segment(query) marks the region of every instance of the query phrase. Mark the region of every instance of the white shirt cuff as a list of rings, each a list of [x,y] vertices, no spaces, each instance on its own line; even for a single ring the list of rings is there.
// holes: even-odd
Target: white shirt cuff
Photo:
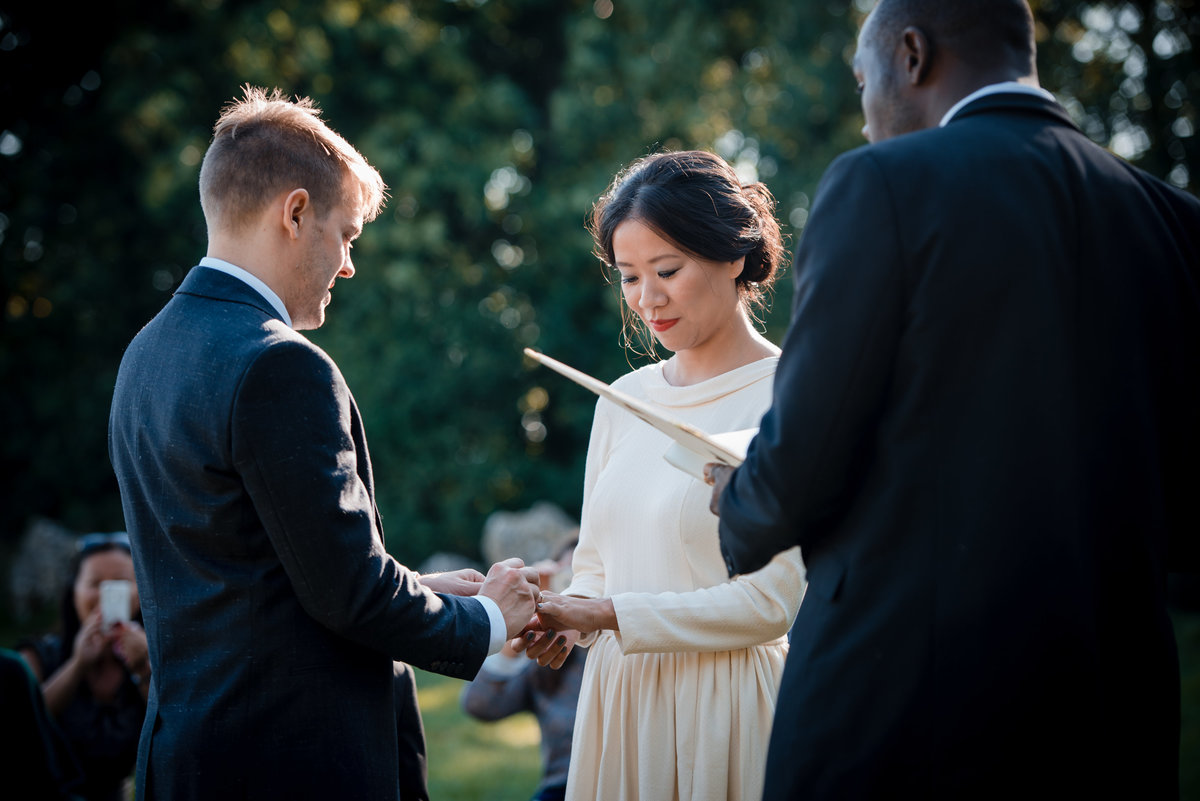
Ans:
[[[478,595],[473,597],[483,605],[488,614],[491,624],[491,634],[488,655],[496,654],[502,649],[507,639],[507,628],[503,616],[496,602],[489,597]]]

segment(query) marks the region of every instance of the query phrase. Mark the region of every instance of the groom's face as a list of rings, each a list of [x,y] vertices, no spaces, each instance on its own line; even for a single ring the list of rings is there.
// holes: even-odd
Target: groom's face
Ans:
[[[350,253],[352,244],[362,231],[363,215],[356,202],[343,199],[323,215],[316,208],[310,214],[303,229],[305,246],[297,267],[291,272],[287,295],[284,299],[296,330],[319,328],[325,321],[325,307],[331,302],[335,279],[352,277],[355,272]],[[344,197],[358,199],[354,193],[348,192]]]

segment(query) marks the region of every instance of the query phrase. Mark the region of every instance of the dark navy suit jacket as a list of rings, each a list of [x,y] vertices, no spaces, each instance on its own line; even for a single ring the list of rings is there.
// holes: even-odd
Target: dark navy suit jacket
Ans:
[[[1087,140],[1056,103],[1009,93],[975,100],[947,125],[854,150],[835,161],[824,177],[797,253],[794,314],[775,381],[773,405],[720,503],[720,537],[731,571],[748,573],[788,546],[801,545],[810,583],[794,628],[776,713],[765,799],[1169,797],[1176,795],[1180,676],[1164,591],[1168,564],[1195,569],[1200,520],[1200,201],[1127,165]]]
[[[149,799],[396,798],[398,794],[397,737],[392,691],[393,659],[466,680],[474,676],[487,653],[491,629],[487,613],[476,601],[433,594],[386,553],[361,418],[341,373],[325,353],[284,324],[266,300],[243,282],[216,270],[194,267],[169,303],[134,339],[121,362],[110,420],[110,447],[132,545],[153,674],[137,769],[138,797]]]

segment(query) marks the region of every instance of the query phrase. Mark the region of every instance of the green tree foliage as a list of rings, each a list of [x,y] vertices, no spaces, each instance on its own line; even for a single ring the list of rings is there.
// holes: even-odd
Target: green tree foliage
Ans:
[[[1062,0],[1036,0],[1033,4],[1039,24],[1040,73],[1043,83],[1058,95],[1087,135],[1146,170],[1194,193],[1200,185],[1200,138],[1194,135],[1200,120],[1200,75],[1200,3],[1195,0],[1137,0],[1133,2],[1082,3]]]
[[[248,82],[315,97],[331,123],[377,164],[390,188],[390,202],[354,250],[357,276],[337,289],[326,326],[311,336],[341,365],[364,413],[390,548],[411,563],[438,549],[474,553],[485,515],[549,499],[576,513],[593,397],[521,356],[529,345],[610,381],[640,361],[621,350],[619,307],[582,227],[592,203],[621,166],[662,148],[709,147],[773,189],[792,245],[802,229],[818,179],[833,156],[861,143],[861,118],[848,66],[858,22],[870,2],[662,2],[646,0],[167,0],[66,11],[49,3],[0,9],[0,329],[0,411],[9,425],[0,453],[5,480],[0,532],[12,538],[33,513],[59,518],[77,529],[119,529],[122,517],[106,452],[106,422],[115,370],[126,342],[161,306],[206,245],[195,183],[216,111]],[[1087,3],[1039,1],[1041,73],[1095,139],[1178,185],[1194,187],[1197,12],[1195,3]],[[791,308],[791,285],[785,276],[764,326],[778,340]]]

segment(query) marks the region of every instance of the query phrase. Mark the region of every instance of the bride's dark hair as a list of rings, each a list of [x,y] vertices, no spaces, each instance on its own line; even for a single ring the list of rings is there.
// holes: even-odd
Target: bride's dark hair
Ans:
[[[743,272],[736,280],[740,296],[751,315],[764,305],[764,297],[772,287],[786,251],[774,212],[776,201],[761,181],[743,185],[732,167],[720,157],[705,151],[662,152],[641,158],[620,172],[594,206],[587,226],[594,243],[594,253],[612,273],[616,270],[612,242],[615,229],[625,221],[638,220],[686,252],[707,261],[730,262],[745,257]],[[641,326],[636,326],[636,337],[650,354],[654,352],[654,338]],[[628,328],[637,318],[622,305],[627,346],[637,346]]]

